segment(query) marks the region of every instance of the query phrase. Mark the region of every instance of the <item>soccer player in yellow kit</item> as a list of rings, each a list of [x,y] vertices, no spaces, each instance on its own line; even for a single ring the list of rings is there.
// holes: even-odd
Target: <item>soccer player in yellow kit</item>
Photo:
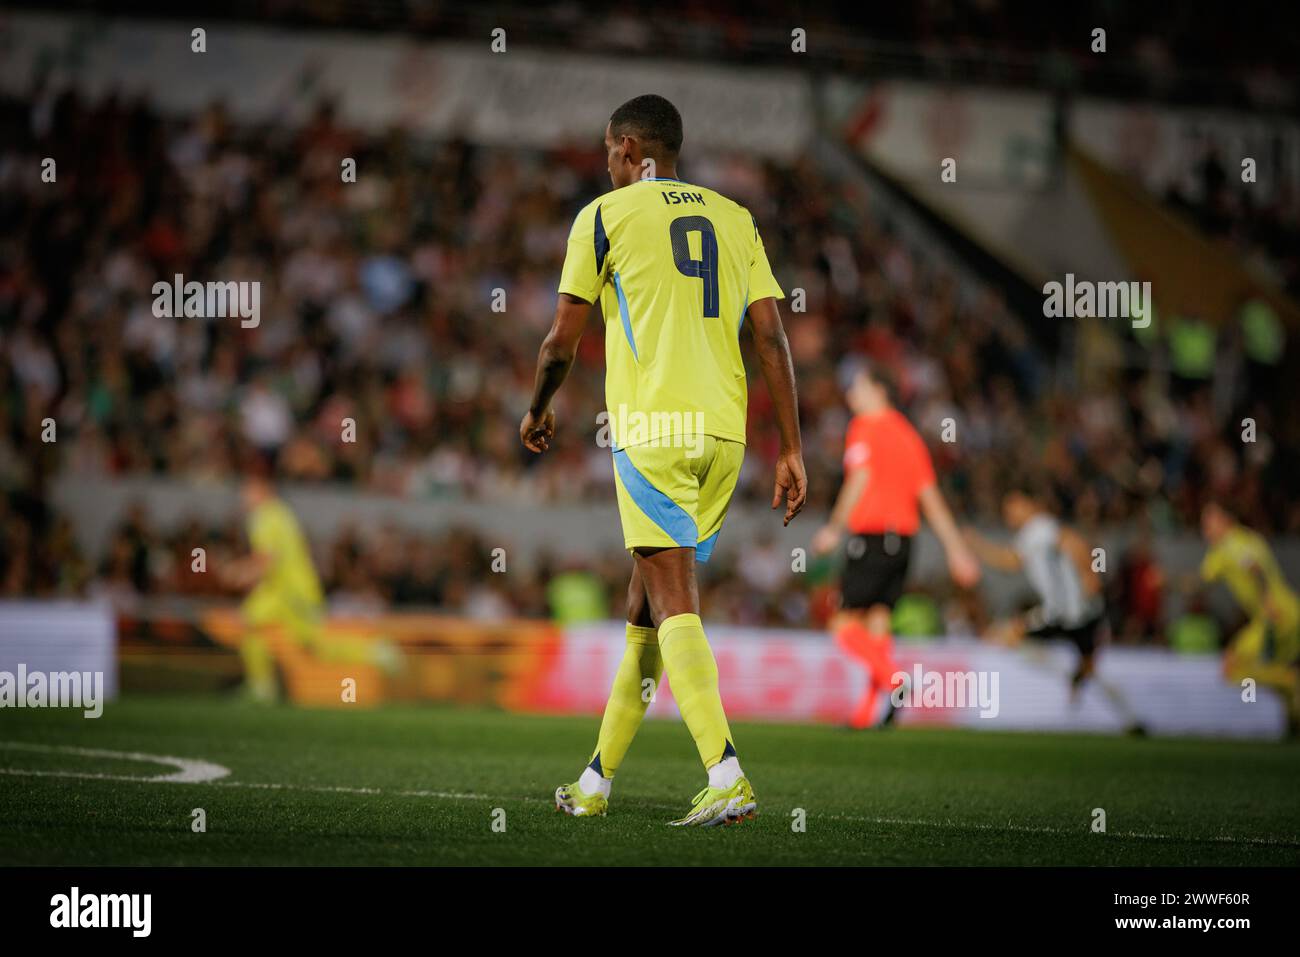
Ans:
[[[1231,641],[1224,655],[1224,673],[1235,682],[1254,677],[1259,683],[1278,690],[1286,704],[1290,734],[1300,731],[1300,599],[1288,584],[1267,542],[1256,532],[1238,523],[1226,507],[1213,501],[1203,508],[1201,518],[1202,533],[1210,547],[1201,564],[1201,577],[1207,584],[1222,580],[1249,619]]]
[[[271,702],[278,696],[274,659],[267,637],[267,630],[279,629],[304,650],[321,659],[344,664],[374,664],[390,674],[401,666],[401,654],[390,640],[381,638],[368,642],[337,637],[327,641],[322,635],[326,608],[325,599],[306,538],[290,506],[277,495],[269,479],[257,473],[244,483],[242,494],[251,554],[233,563],[224,576],[229,585],[250,589],[240,609],[245,632],[239,645],[248,696],[257,701]]]
[[[709,826],[743,821],[756,813],[756,796],[741,767],[720,698],[716,663],[699,617],[695,562],[708,560],[720,532],[744,454],[747,388],[739,338],[748,325],[767,386],[772,393],[781,439],[772,508],[784,501],[786,524],[802,509],[806,494],[792,360],[775,301],[784,296],[773,276],[754,220],[747,210],[718,193],[677,179],[676,163],[683,137],[680,113],[663,97],[645,94],[623,104],[612,114],[604,137],[613,189],[581,209],[571,229],[553,326],[540,350],[534,396],[520,427],[521,440],[532,452],[545,452],[556,428],[550,402],[570,370],[590,305],[599,299],[606,326],[606,390],[617,496],[626,546],[632,555],[625,652],[608,699],[595,751],[578,781],[556,789],[556,807],[577,816],[606,814],[611,782],[638,729],[661,673],[666,672],[709,779],[687,815],[673,824]]]
[[[228,584],[250,589],[240,609],[246,631],[239,648],[245,671],[246,688],[251,698],[263,701],[274,700],[277,693],[273,657],[264,632],[270,628],[283,628],[295,642],[314,649],[324,613],[324,596],[305,537],[290,507],[277,496],[268,478],[256,474],[244,483],[242,494],[251,554],[228,569],[225,576]]]

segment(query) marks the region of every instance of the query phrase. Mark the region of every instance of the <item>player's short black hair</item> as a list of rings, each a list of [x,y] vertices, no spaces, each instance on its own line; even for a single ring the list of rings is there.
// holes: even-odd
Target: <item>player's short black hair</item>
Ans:
[[[1005,496],[1018,495],[1044,507],[1050,507],[1054,497],[1050,483],[1045,476],[1037,472],[1031,471],[1017,475],[1008,481],[1005,487]]]
[[[869,356],[859,354],[848,357],[841,366],[839,372],[840,384],[845,391],[853,385],[858,376],[864,376],[867,380],[883,389],[890,403],[897,404],[899,400],[899,382],[894,370],[887,364]]]
[[[1030,500],[1035,502],[1040,501],[1040,497],[1037,487],[1022,481],[1017,481],[1009,484],[1006,488],[1004,494],[1004,499],[1008,499],[1014,496]]]
[[[656,94],[645,94],[633,98],[617,108],[610,117],[610,130],[615,135],[635,135],[647,143],[658,147],[664,158],[675,158],[680,151],[684,136],[681,115],[675,106],[665,98]]]
[[[872,358],[867,358],[864,364],[863,371],[871,381],[884,390],[888,399],[892,403],[898,403],[900,396],[900,386],[898,377],[894,368],[882,361]]]
[[[245,478],[273,482],[276,469],[276,454],[264,450],[250,449],[243,456],[242,468]]]
[[[1204,501],[1202,507],[1202,512],[1206,509],[1212,507],[1216,508],[1235,520],[1239,518],[1237,510],[1233,502],[1222,495],[1216,494],[1207,497]]]

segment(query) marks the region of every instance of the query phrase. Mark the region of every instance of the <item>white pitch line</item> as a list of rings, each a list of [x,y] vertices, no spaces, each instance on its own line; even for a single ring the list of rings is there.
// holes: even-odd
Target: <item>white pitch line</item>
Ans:
[[[311,785],[219,780],[231,774],[228,768],[206,761],[130,752],[0,741],[0,749],[53,752],[174,765],[178,770],[170,774],[146,776],[71,771],[0,768],[0,774],[16,776],[51,777],[145,783],[209,784],[214,786],[253,789],[460,800],[505,801],[513,800],[550,802],[551,798],[531,795],[511,798],[468,792],[324,785]],[[831,814],[821,818],[884,826],[900,826],[1007,833],[1029,833],[1053,836],[1079,836],[1083,830],[1036,825],[999,824]],[[1191,836],[1187,837],[1150,832],[1119,831],[1107,833],[1104,837],[1189,843],[1214,843],[1268,846],[1300,847],[1300,840],[1274,837]],[[680,810],[676,806],[638,802],[640,806],[669,811]]]
[[[176,770],[169,774],[144,777],[118,776],[109,779],[136,780],[158,783],[205,783],[228,776],[231,770],[220,765],[200,760],[150,754],[68,746],[36,744],[17,742],[0,742],[0,749],[23,750],[32,752],[61,753],[93,757],[172,765]]]
[[[998,824],[979,822],[935,821],[919,819],[877,818],[847,815],[826,815],[827,818],[874,824],[894,826],[911,826],[997,832],[1035,833],[1056,836],[1077,836],[1085,832],[1083,828],[1069,829],[1046,826],[1020,825],[1012,823]],[[1165,841],[1189,843],[1216,843],[1300,847],[1300,838],[1250,837],[1237,837],[1222,835],[1183,837],[1152,832],[1118,831],[1102,833],[1103,837]]]
[[[134,775],[54,770],[0,768],[0,773],[14,776],[51,777],[145,783],[211,784],[217,786],[269,790],[291,790],[321,793],[345,793],[349,794],[475,800],[488,800],[489,796],[470,793],[427,790],[397,790],[387,791],[378,788],[229,781],[221,780],[231,773],[228,768],[206,761],[142,753],[77,747],[0,741],[0,749],[19,750],[31,752],[58,753],[171,765],[179,770],[169,774],[155,775]]]
[[[207,784],[211,786],[263,790],[278,790],[384,796],[431,798],[466,800],[492,800],[491,796],[465,792],[452,792],[428,790],[384,790],[380,788],[230,781],[210,779],[187,780],[175,775],[143,776],[88,772],[10,768],[0,768],[0,774],[24,777],[47,777],[143,783]]]
[[[342,786],[308,785],[230,781],[213,782],[216,786],[271,790],[291,790],[324,793],[338,793],[383,796],[434,798],[461,800],[494,800],[493,796],[466,792],[455,792],[428,790],[386,790],[379,788]]]

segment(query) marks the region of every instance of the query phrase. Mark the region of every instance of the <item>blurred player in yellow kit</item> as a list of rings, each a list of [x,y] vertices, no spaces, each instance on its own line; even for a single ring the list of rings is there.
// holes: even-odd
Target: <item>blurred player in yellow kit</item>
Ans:
[[[1224,505],[1211,501],[1202,511],[1201,528],[1209,548],[1200,568],[1202,580],[1209,585],[1222,580],[1249,620],[1228,643],[1223,664],[1226,676],[1237,683],[1248,677],[1279,692],[1286,703],[1290,733],[1300,731],[1300,599],[1288,584],[1267,542],[1256,532],[1240,524]]]
[[[250,590],[240,609],[245,631],[239,648],[245,671],[245,692],[257,701],[272,701],[278,696],[274,659],[267,632],[278,629],[304,649],[323,658],[344,663],[374,663],[391,671],[397,664],[397,652],[389,642],[377,641],[369,644],[337,639],[326,642],[321,638],[326,601],[311,555],[309,545],[291,508],[277,496],[269,479],[259,474],[247,479],[242,490],[251,554],[228,569],[225,576],[229,585]]]

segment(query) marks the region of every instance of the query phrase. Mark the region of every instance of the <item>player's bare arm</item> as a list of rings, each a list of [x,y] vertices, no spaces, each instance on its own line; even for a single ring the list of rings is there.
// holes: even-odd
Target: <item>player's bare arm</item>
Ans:
[[[1004,572],[1019,572],[1022,567],[1021,557],[1013,548],[990,541],[972,529],[967,529],[963,537],[978,559],[985,564]]]
[[[950,573],[957,584],[963,587],[968,587],[976,583],[981,575],[978,561],[966,543],[937,484],[930,484],[919,493],[918,502],[925,519],[944,547]]]
[[[811,544],[815,554],[826,554],[835,549],[841,540],[854,504],[860,499],[870,480],[870,469],[865,467],[851,469],[845,477],[828,521],[814,536]]]
[[[540,347],[533,398],[520,426],[521,442],[533,453],[545,452],[555,431],[555,416],[550,406],[552,399],[563,383],[572,367],[591,303],[567,293],[560,293],[557,298],[556,311],[552,327]]]
[[[792,358],[775,299],[769,297],[750,303],[748,310],[749,323],[764,380],[773,400],[781,442],[781,448],[776,465],[774,493],[771,508],[778,508],[783,498],[786,504],[784,519],[785,526],[803,509],[807,494],[807,480],[802,456],[797,397]]]
[[[253,552],[228,564],[223,573],[223,581],[226,586],[238,590],[247,590],[253,588],[264,576],[272,563],[272,556],[265,552]]]

